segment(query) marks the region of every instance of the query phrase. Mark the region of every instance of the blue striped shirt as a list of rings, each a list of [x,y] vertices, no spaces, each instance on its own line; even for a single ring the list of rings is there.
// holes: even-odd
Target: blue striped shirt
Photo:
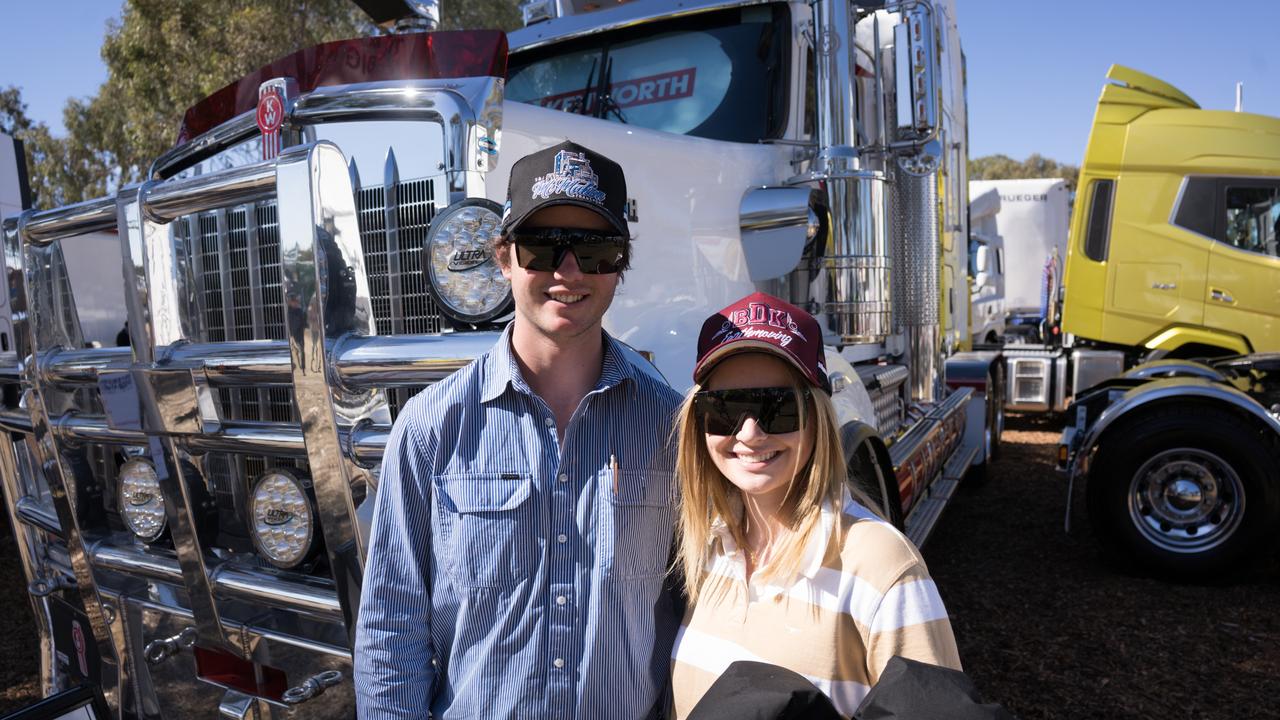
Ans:
[[[509,328],[492,351],[407,403],[392,429],[384,458],[366,567],[355,649],[355,685],[361,718],[548,718],[645,718],[658,706],[669,680],[669,656],[678,622],[662,589],[672,534],[674,449],[668,437],[680,395],[630,362],[618,344],[606,335],[600,380],[571,417],[561,446],[550,408],[525,384],[511,351]]]

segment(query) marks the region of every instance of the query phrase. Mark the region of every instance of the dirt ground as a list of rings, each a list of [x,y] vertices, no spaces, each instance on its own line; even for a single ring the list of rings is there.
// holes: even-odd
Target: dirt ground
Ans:
[[[963,663],[986,700],[1000,703],[1020,718],[1158,718],[1162,720],[1278,717],[1274,703],[1280,694],[1280,558],[1269,558],[1248,572],[1217,586],[1180,586],[1119,573],[1102,558],[1080,506],[1074,535],[1062,532],[1066,484],[1051,468],[1058,424],[1052,420],[1011,418],[1002,454],[984,485],[963,485],[924,552],[951,615]],[[0,528],[0,716],[34,700],[39,694],[37,645],[20,569],[7,526]]]
[[[964,666],[987,701],[999,702],[1023,720],[1039,718],[1276,718],[1280,681],[1280,559],[1269,557],[1252,569],[1216,586],[1181,586],[1120,573],[1106,562],[1091,534],[1078,491],[1074,535],[1063,533],[1067,485],[1053,470],[1053,454],[1058,435],[1059,421],[1015,417],[1010,420],[1001,456],[984,486],[963,486],[923,552],[952,618]]]

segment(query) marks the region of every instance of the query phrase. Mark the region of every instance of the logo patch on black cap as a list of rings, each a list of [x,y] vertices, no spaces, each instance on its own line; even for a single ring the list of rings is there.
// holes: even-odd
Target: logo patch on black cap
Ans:
[[[562,150],[555,155],[553,171],[534,180],[530,193],[534,199],[548,199],[553,195],[564,195],[571,198],[587,200],[599,205],[603,205],[608,196],[598,188],[598,177],[592,168],[584,153]]]

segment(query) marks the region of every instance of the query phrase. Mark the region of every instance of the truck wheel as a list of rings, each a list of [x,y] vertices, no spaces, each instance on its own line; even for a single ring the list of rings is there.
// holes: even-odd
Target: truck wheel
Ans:
[[[1087,495],[1090,519],[1101,542],[1136,569],[1183,581],[1201,581],[1229,572],[1247,559],[1249,552],[1259,552],[1270,545],[1280,513],[1280,495],[1270,476],[1280,462],[1275,441],[1250,423],[1223,409],[1200,406],[1192,409],[1166,408],[1117,427],[1097,453],[1089,475]]]

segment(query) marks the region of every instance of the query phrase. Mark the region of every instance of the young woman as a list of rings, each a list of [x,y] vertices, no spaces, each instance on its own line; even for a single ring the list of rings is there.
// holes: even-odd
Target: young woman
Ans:
[[[679,563],[691,601],[673,652],[673,692],[677,717],[684,718],[727,666],[735,660],[753,660],[782,666],[803,675],[829,696],[839,713],[850,717],[894,654],[959,670],[959,660],[948,616],[919,552],[901,533],[868,509],[870,503],[849,483],[824,362],[821,331],[816,321],[801,309],[758,292],[711,316],[702,327],[694,375],[695,385],[681,408],[677,429],[680,498]]]

